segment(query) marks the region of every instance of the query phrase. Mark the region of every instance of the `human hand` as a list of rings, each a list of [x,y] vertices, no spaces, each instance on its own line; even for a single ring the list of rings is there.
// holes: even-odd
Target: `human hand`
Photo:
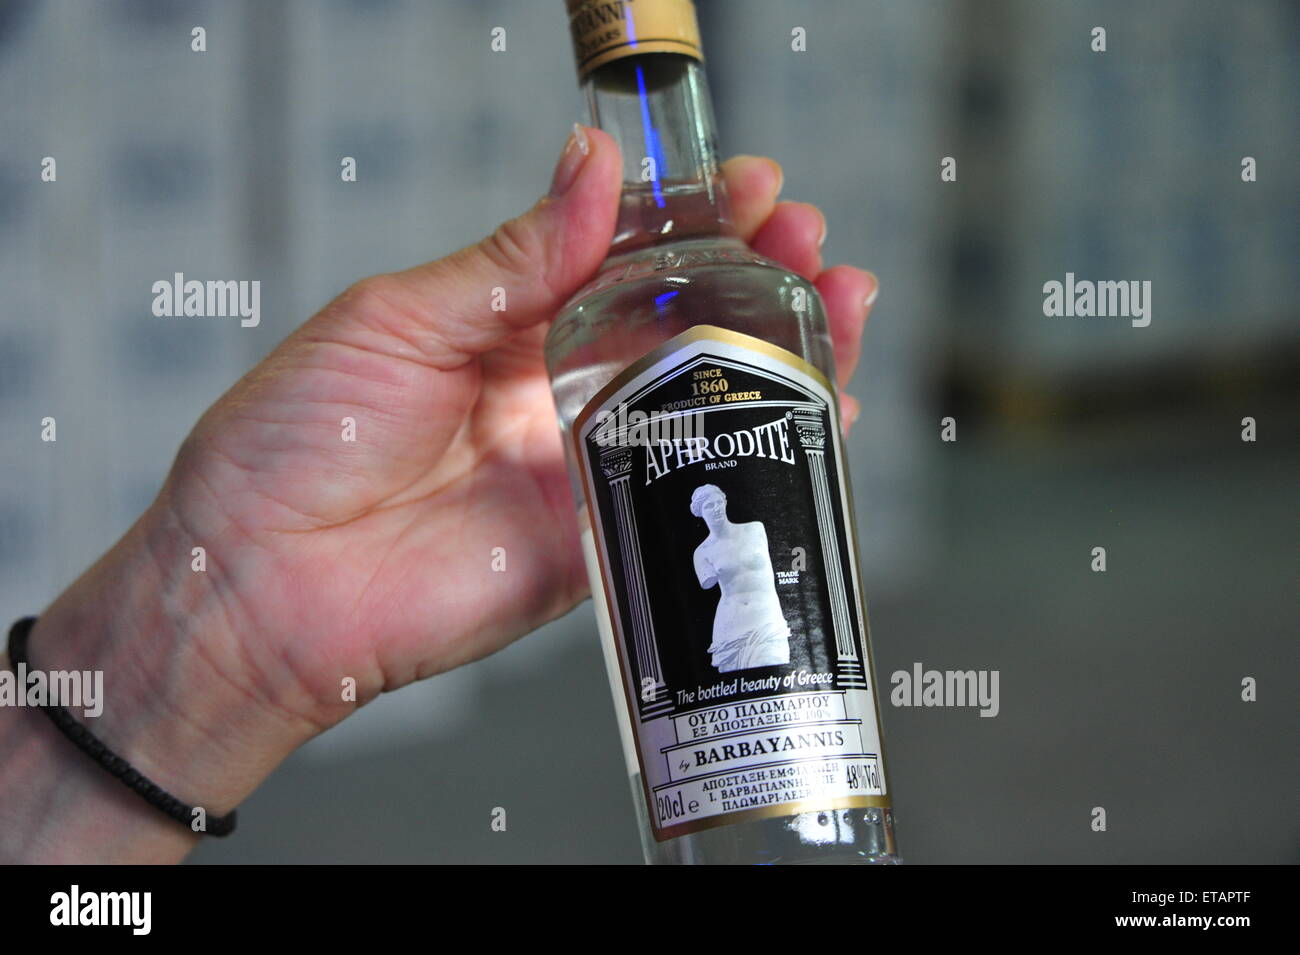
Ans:
[[[542,346],[550,318],[599,267],[612,239],[622,172],[617,147],[605,133],[584,128],[566,144],[549,196],[482,242],[424,266],[360,281],[306,322],[207,411],[185,441],[158,499],[119,544],[43,615],[31,640],[35,665],[83,668],[91,655],[122,688],[116,725],[110,708],[95,728],[110,746],[129,746],[143,772],[171,778],[180,797],[238,801],[295,747],[380,693],[485,656],[573,607],[587,595],[587,581]],[[823,216],[811,205],[777,201],[782,173],[772,161],[740,156],[723,167],[738,232],[756,250],[815,282],[826,305],[841,387],[851,376],[876,283],[872,275],[844,265],[822,271]],[[191,550],[205,548],[207,571],[191,571]],[[507,572],[492,571],[492,550],[505,548]],[[495,288],[505,289],[507,310],[490,308]],[[845,421],[856,418],[856,401],[842,397]],[[355,420],[355,441],[344,440],[344,418]],[[113,605],[107,621],[90,611]],[[344,698],[347,679],[355,681],[355,696]]]
[[[278,703],[323,728],[351,709],[339,705],[341,678],[356,677],[359,701],[486,655],[572,608],[587,595],[587,582],[542,347],[549,321],[568,297],[596,271],[612,238],[619,185],[617,147],[605,134],[590,129],[587,154],[571,139],[550,196],[480,244],[411,271],[370,278],[353,287],[300,328],[208,412],[185,443],[161,501],[196,544],[205,544],[233,626],[211,655],[233,680],[259,674]],[[781,173],[769,160],[741,158],[724,167],[739,228],[758,251],[817,281],[833,323],[841,381],[855,366],[870,279],[854,269],[821,270],[819,247],[825,220],[812,206],[775,202]],[[492,572],[494,547],[504,547],[508,572]],[[356,442],[341,440],[343,417],[356,419]],[[506,311],[490,309],[494,288],[505,288]]]

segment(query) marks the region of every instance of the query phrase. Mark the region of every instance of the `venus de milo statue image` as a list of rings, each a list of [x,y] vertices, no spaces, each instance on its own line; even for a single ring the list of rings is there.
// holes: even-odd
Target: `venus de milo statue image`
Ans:
[[[691,499],[691,514],[704,519],[710,533],[694,552],[694,567],[701,586],[705,588],[720,586],[721,596],[715,613],[711,644],[708,649],[714,668],[723,673],[758,667],[789,664],[789,630],[777,594],[765,527],[762,522],[734,523],[726,515],[726,495],[717,485],[707,484],[696,488]]]

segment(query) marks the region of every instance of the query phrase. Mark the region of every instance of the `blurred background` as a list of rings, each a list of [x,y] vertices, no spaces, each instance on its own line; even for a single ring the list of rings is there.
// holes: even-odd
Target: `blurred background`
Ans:
[[[901,852],[909,862],[1300,862],[1297,753],[1297,480],[1300,476],[1297,147],[1300,6],[1286,0],[823,0],[698,2],[724,153],[767,154],[784,163],[786,197],[820,204],[829,219],[826,259],[871,267],[883,282],[853,386],[864,410],[849,444],[878,676],[923,667],[1000,671],[1001,712],[882,707]],[[579,103],[561,0],[2,0],[0,27],[0,609],[6,621],[40,610],[123,532],[157,492],[176,448],[202,410],[301,321],[356,278],[438,257],[487,233],[542,194]],[[635,825],[591,608],[588,604],[486,661],[386,696],[299,752],[243,806],[238,836],[201,845],[193,862],[640,862]],[[173,276],[261,280],[262,324],[154,318],[151,284]],[[1044,317],[1043,283],[1078,279],[1151,281],[1152,319]],[[58,418],[58,443],[38,440],[45,415]],[[341,182],[341,157],[356,157],[358,181]],[[57,184],[40,181],[45,156],[57,159]],[[1258,680],[1258,702],[1241,701],[1243,678]],[[507,831],[490,830],[492,808],[508,810]],[[208,51],[191,52],[191,29],[202,26]],[[1108,831],[1090,829],[1095,806],[1107,810]],[[1107,572],[1090,569],[1097,546],[1107,548]],[[956,182],[940,179],[944,157],[956,159]],[[1106,29],[1106,52],[1093,52],[1095,26]]]

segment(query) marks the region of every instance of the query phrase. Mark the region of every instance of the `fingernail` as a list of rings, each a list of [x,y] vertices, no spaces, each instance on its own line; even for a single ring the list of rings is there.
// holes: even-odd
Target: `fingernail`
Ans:
[[[769,158],[768,161],[775,171],[777,176],[777,183],[776,194],[779,196],[783,187],[784,181],[784,176],[783,167],[777,162]]]
[[[867,270],[865,273],[869,281],[869,289],[864,300],[864,308],[870,308],[877,299],[879,291],[879,278],[873,273]]]
[[[827,222],[823,213],[821,224],[821,230],[817,245],[819,249],[824,245],[827,235]]]
[[[569,190],[575,181],[582,166],[590,152],[590,145],[583,127],[575,123],[555,168],[549,194],[556,199]]]

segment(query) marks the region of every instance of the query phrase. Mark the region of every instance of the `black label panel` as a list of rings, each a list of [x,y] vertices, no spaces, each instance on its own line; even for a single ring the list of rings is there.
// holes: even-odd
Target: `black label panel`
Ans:
[[[593,581],[607,610],[606,637],[614,642],[652,824],[659,839],[730,822],[825,809],[888,805],[873,691],[837,415],[829,382],[797,356],[750,337],[699,325],[634,364],[591,401],[575,427],[593,537],[589,551]]]

